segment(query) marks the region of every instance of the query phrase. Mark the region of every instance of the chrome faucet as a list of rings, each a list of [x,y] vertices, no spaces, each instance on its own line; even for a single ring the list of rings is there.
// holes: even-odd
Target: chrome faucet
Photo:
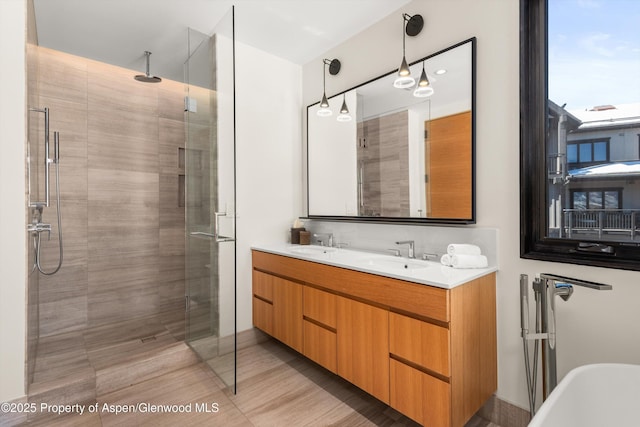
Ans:
[[[405,241],[397,241],[396,243],[397,245],[408,244],[408,258],[414,259],[415,257],[414,249],[415,245],[415,242],[412,240],[409,240]]]
[[[313,236],[318,239],[317,241],[321,246],[325,246],[324,241],[325,243],[325,238],[326,240],[328,248],[329,247],[333,247],[333,234],[331,233],[314,233]]]

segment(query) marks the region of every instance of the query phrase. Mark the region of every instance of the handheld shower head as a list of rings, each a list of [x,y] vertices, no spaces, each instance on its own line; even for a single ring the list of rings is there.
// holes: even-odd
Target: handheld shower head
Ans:
[[[135,80],[146,83],[157,83],[161,82],[161,78],[150,74],[150,58],[151,52],[145,50],[144,54],[146,58],[146,74],[135,75]]]

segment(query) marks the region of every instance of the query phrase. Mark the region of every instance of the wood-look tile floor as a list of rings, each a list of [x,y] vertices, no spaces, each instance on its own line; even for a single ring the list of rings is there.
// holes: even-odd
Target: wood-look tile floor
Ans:
[[[37,426],[289,426],[402,426],[413,427],[417,424],[340,378],[332,374],[278,342],[269,340],[238,351],[237,395],[232,392],[209,368],[206,363],[200,363],[100,396],[97,412],[46,418],[27,424]],[[474,417],[465,427],[499,427],[478,417]],[[177,405],[166,412],[150,405]],[[134,408],[138,411],[115,414],[116,408]]]

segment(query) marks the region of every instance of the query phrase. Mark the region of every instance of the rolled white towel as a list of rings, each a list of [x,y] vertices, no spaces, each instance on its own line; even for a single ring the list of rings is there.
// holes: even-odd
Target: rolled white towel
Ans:
[[[447,248],[447,253],[450,255],[481,255],[481,250],[478,246],[470,244],[449,244]]]
[[[445,254],[441,257],[440,261],[442,265],[451,267],[451,256],[447,254]]]
[[[488,261],[485,255],[472,255],[462,254],[460,255],[453,255],[450,257],[451,265],[454,268],[462,269],[467,268],[483,268],[488,266]]]

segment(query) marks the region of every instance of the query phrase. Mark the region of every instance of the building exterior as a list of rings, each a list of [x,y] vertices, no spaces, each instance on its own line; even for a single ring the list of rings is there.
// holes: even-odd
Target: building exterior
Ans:
[[[549,100],[548,176],[549,225],[549,236],[585,239],[635,240],[640,230],[640,103],[598,106],[584,111],[568,111]]]

